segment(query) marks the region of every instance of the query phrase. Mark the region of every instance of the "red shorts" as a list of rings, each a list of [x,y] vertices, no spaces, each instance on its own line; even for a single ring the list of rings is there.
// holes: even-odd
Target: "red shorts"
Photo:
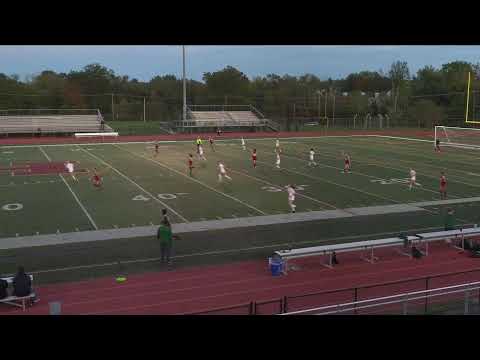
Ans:
[[[444,185],[442,186],[441,184],[440,188],[440,192],[446,192],[446,185]]]

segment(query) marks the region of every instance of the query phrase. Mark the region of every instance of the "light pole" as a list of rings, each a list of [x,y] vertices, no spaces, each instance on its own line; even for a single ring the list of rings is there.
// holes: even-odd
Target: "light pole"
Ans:
[[[187,106],[186,103],[186,84],[185,65],[185,47],[184,45],[182,46],[183,52],[183,121],[186,121]]]
[[[112,121],[114,121],[115,120],[114,115],[114,95],[115,94],[111,93],[111,100],[112,116]]]
[[[320,122],[321,113],[320,115],[321,111],[321,100],[320,95],[321,97],[321,91],[319,90],[316,91],[317,96],[318,108],[318,118]]]

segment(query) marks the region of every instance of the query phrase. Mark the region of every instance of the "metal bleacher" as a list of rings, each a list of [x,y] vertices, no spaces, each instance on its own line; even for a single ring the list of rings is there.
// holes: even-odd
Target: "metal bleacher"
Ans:
[[[15,109],[13,110],[0,110],[0,134],[8,135],[11,134],[65,134],[97,132],[101,131],[108,132],[114,130],[104,123],[102,127],[102,115],[98,109],[80,110],[61,110],[49,109],[21,110]]]
[[[199,129],[204,128],[219,128],[243,131],[247,128],[250,129],[255,129],[279,131],[279,125],[275,122],[266,118],[256,109],[250,105],[190,105],[187,112],[188,116],[187,121],[181,121],[175,122],[175,127],[180,128],[186,128],[190,129],[195,128]]]

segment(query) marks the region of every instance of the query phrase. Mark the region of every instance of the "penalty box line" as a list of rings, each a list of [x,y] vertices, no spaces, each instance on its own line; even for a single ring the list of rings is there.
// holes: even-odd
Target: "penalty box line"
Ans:
[[[65,179],[62,174],[58,174],[76,201],[77,203],[80,207],[89,220],[91,224],[94,228],[95,230],[99,230],[97,225],[93,219],[80,200],[76,194]],[[47,159],[50,162],[52,162],[51,158],[48,155],[40,145],[39,149]]]
[[[168,209],[174,214],[178,216],[179,218],[185,222],[189,222],[186,218],[172,208],[168,205],[160,200],[147,190],[121,172],[113,166],[102,159],[93,154],[87,150],[80,147],[82,151],[86,152],[89,155],[98,161],[99,161],[113,170],[118,174],[128,181],[133,184],[142,191],[146,194],[148,195],[154,200],[159,203],[163,206]]]
[[[152,162],[168,170],[176,173],[207,188],[208,189],[226,197],[239,203],[263,215],[269,215],[261,210],[237,198],[230,195],[224,193],[198,180],[190,177],[160,162],[138,154],[117,145],[113,145],[116,147],[124,151],[133,155],[134,156],[139,157]]]

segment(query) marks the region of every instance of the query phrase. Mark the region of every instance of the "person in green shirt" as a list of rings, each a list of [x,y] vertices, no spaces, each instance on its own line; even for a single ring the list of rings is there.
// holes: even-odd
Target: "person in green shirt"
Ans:
[[[158,229],[157,235],[157,239],[160,240],[161,256],[161,263],[167,261],[168,265],[171,265],[171,254],[173,242],[173,236],[172,232],[171,225],[168,220],[164,218],[161,224]]]
[[[445,226],[444,230],[447,231],[456,229],[455,228],[455,226],[454,221],[455,223],[454,214],[454,210],[448,207],[447,212],[445,219]]]

